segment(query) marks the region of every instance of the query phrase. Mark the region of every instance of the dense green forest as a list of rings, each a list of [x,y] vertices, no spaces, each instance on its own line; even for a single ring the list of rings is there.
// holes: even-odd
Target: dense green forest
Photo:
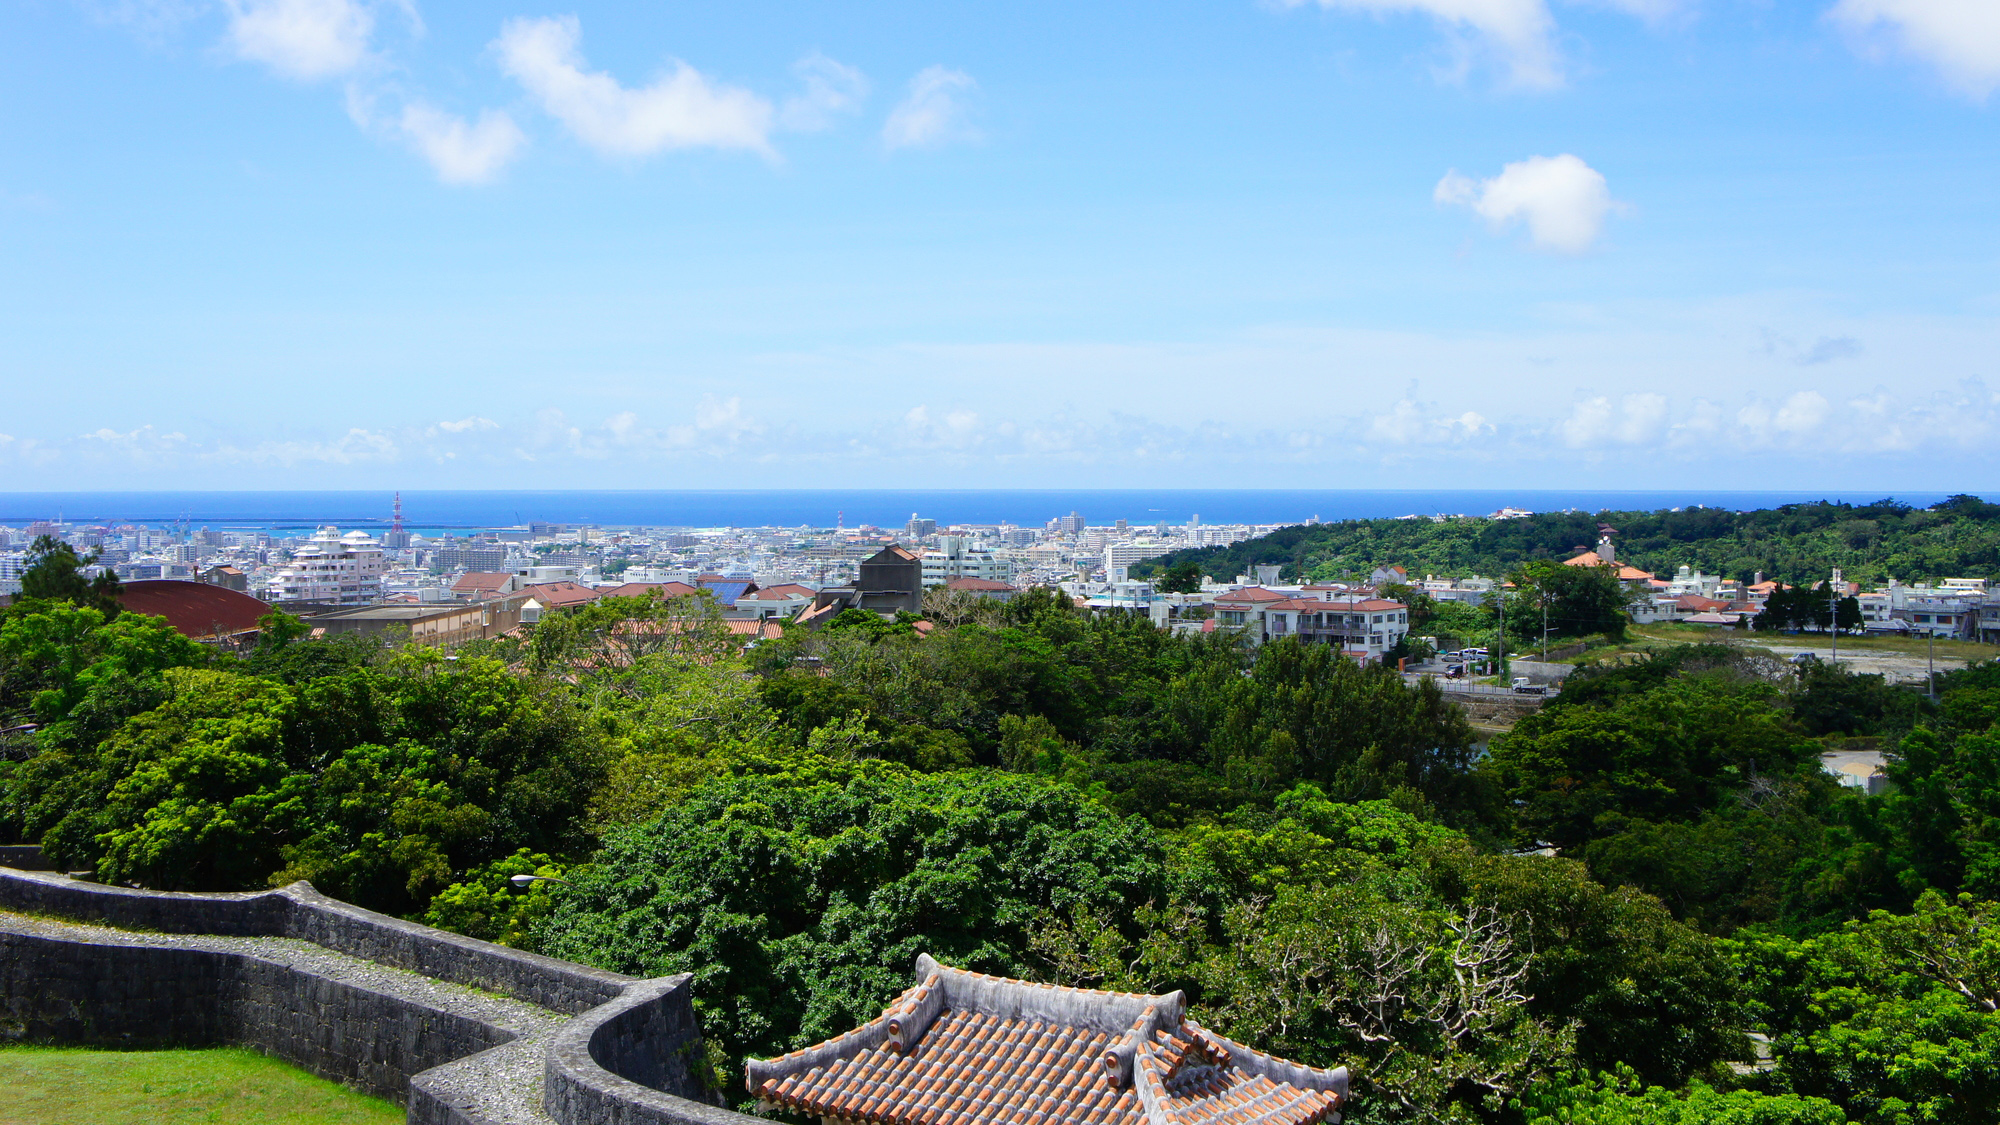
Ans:
[[[111,882],[185,890],[246,889],[298,879],[372,908],[633,974],[692,971],[717,1081],[740,1098],[742,1058],[778,1054],[856,1026],[905,986],[917,952],[980,971],[1097,987],[1188,991],[1196,1018],[1239,1041],[1357,1074],[1353,1121],[1974,1125],[2000,1116],[2000,662],[1943,675],[1937,700],[1831,667],[1793,668],[1740,647],[1692,646],[1580,673],[1559,699],[1488,741],[1435,689],[1286,640],[1252,651],[1228,635],[1177,638],[1132,618],[1084,616],[1066,598],[1037,590],[1011,603],[960,607],[929,634],[863,614],[742,651],[707,600],[612,599],[546,618],[525,641],[467,647],[449,656],[352,637],[312,640],[276,616],[257,652],[237,658],[184,639],[161,622],[71,601],[25,600],[0,615],[0,841],[38,843],[63,866]],[[1821,772],[1825,739],[1888,747],[1892,791],[1870,798]],[[570,880],[515,892],[507,876],[538,871]],[[1770,1066],[1753,1060],[1752,1032],[1770,1039]]]
[[[1820,502],[1741,512],[1709,507],[1654,511],[1557,512],[1512,519],[1372,519],[1290,527],[1234,545],[1180,551],[1133,567],[1135,578],[1163,573],[1191,561],[1203,572],[1225,582],[1259,564],[1282,564],[1284,579],[1331,581],[1367,576],[1377,566],[1401,566],[1412,576],[1504,575],[1525,562],[1567,558],[1595,546],[1602,523],[1615,527],[1618,561],[1667,576],[1683,565],[1712,574],[1749,581],[1758,573],[1795,584],[1823,579],[1833,567],[1841,567],[1850,580],[1879,585],[1892,576],[1904,582],[1966,576],[2000,578],[2000,506],[1964,494],[1922,509],[1888,500],[1862,506]]]

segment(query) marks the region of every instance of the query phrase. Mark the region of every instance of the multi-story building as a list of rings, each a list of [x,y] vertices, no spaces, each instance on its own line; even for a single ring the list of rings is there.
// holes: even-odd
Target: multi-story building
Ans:
[[[923,559],[923,584],[925,588],[947,584],[956,578],[974,578],[1009,583],[1015,575],[1012,560],[987,551],[974,549],[964,536],[949,535],[940,537],[938,549],[925,552]]]
[[[1409,631],[1407,605],[1386,599],[1346,596],[1343,590],[1301,588],[1296,595],[1255,586],[1215,596],[1216,627],[1240,629],[1254,644],[1293,635],[1305,643],[1328,644],[1359,660],[1377,660],[1400,644]]]
[[[382,548],[363,532],[357,531],[341,535],[335,527],[321,527],[316,535],[295,551],[291,562],[271,577],[270,588],[272,600],[287,602],[298,601],[345,605],[368,605],[381,599],[382,577],[389,567]]]
[[[439,548],[432,553],[432,560],[434,564],[448,570],[487,572],[497,572],[506,570],[509,557],[507,549],[498,545],[482,546],[470,546],[456,545]]]
[[[1103,564],[1107,581],[1117,582],[1125,580],[1128,569],[1135,563],[1167,554],[1176,549],[1177,545],[1145,539],[1105,543],[1103,550]]]

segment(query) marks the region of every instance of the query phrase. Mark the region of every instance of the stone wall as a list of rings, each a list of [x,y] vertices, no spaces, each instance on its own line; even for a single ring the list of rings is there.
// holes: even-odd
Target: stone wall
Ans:
[[[552,1121],[562,1125],[741,1125],[758,1120],[715,1107],[688,975],[644,981],[446,933],[327,899],[305,884],[252,894],[173,894],[100,886],[57,875],[0,868],[0,959],[0,1038],[124,1047],[247,1045],[344,1084],[403,1102],[414,1125],[497,1125],[502,1122]]]

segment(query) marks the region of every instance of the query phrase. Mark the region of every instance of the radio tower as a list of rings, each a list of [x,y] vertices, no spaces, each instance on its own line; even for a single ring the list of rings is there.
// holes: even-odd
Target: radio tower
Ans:
[[[398,550],[408,548],[409,538],[404,526],[403,512],[399,490],[394,495],[392,526],[385,540],[385,546]]]

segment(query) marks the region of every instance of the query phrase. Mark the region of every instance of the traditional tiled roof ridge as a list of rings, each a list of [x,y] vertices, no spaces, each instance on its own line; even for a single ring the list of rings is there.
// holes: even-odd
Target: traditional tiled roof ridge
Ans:
[[[1347,1071],[1314,1069],[1254,1051],[1187,1020],[1183,993],[1156,995],[1075,988],[1010,979],[943,966],[925,954],[917,961],[917,984],[897,996],[875,1019],[835,1039],[771,1060],[749,1061],[747,1087],[760,1101],[837,1123],[888,1125],[1310,1125],[1336,1121],[1347,1096]]]

